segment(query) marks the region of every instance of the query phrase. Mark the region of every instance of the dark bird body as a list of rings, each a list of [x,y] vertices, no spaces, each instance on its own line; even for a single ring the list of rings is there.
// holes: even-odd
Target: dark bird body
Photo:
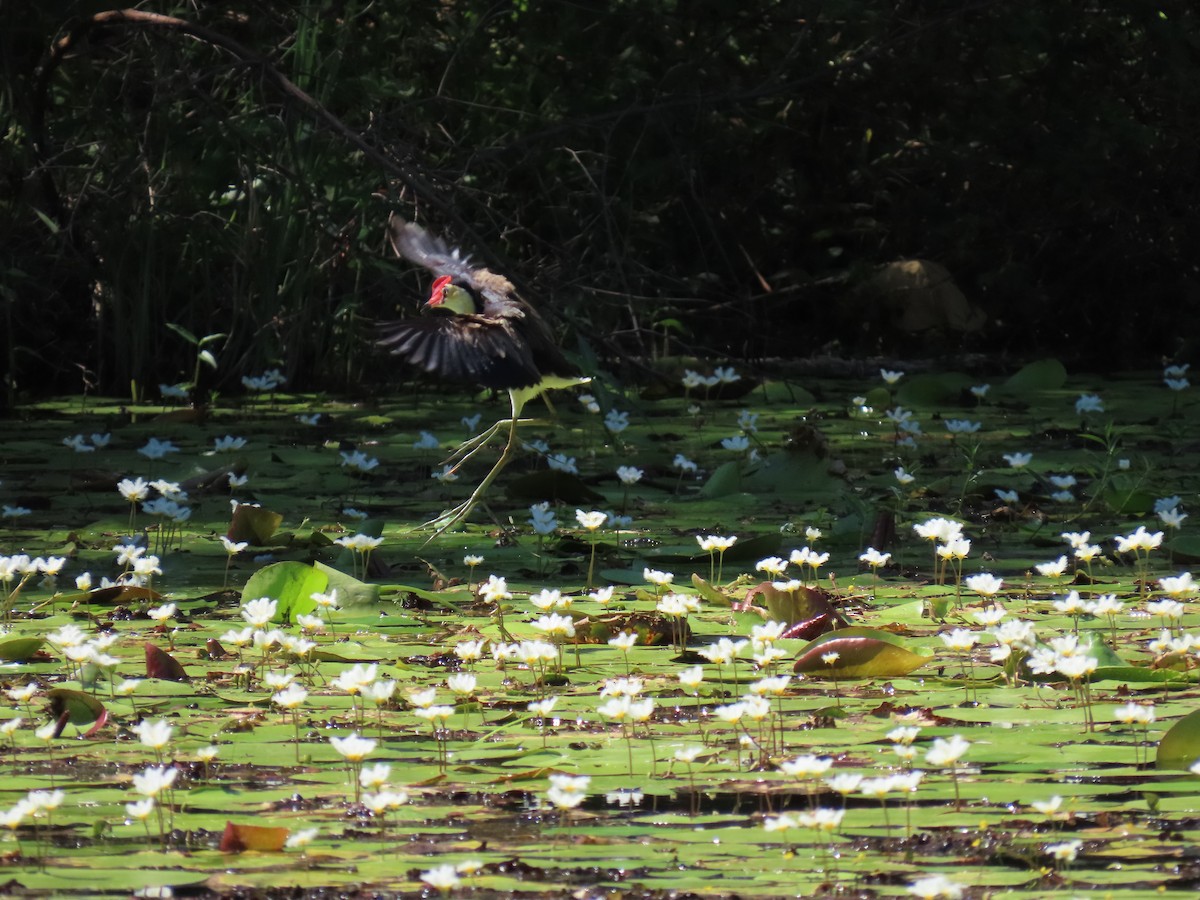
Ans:
[[[430,270],[436,277],[426,306],[431,315],[382,324],[379,343],[415,367],[445,379],[509,391],[513,416],[464,444],[454,456],[462,455],[459,464],[479,450],[500,427],[509,425],[509,442],[494,468],[465,503],[429,523],[440,533],[465,517],[516,450],[516,428],[525,402],[548,389],[568,387],[589,382],[562,354],[548,326],[534,308],[517,296],[510,280],[485,268],[472,267],[468,258],[422,228],[393,215],[389,223],[389,239],[397,255]]]

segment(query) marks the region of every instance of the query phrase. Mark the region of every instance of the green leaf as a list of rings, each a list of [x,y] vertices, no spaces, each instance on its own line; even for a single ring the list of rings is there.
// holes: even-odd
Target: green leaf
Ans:
[[[235,510],[226,536],[232,541],[239,543],[244,542],[257,546],[266,545],[278,528],[282,521],[282,515],[262,507],[239,504]]]
[[[105,705],[91,694],[65,688],[56,688],[47,692],[51,713],[56,718],[62,718],[65,713],[68,722],[78,728],[92,725],[101,720],[106,714]]]
[[[939,409],[958,402],[965,390],[975,383],[976,379],[961,373],[949,372],[947,373],[922,373],[906,378],[896,389],[896,403],[905,407],[930,407]]]
[[[189,343],[194,346],[198,345],[199,341],[193,333],[183,326],[176,323],[167,322],[166,327],[185,339]]]
[[[691,577],[692,585],[703,599],[719,607],[727,608],[731,606],[731,600],[717,588],[704,579],[698,573],[693,573]]]
[[[1163,736],[1158,745],[1156,760],[1156,767],[1160,769],[1187,770],[1200,759],[1200,710],[1195,710],[1176,722]]]
[[[1019,395],[1026,395],[1042,391],[1060,389],[1067,381],[1067,371],[1058,359],[1047,359],[1029,363],[1008,379],[1001,387],[1002,392]]]
[[[317,561],[313,565],[316,571],[325,576],[328,588],[317,589],[326,592],[330,589],[336,589],[338,593],[338,603],[341,608],[347,609],[376,606],[380,603],[380,591],[378,585],[363,582],[341,571]],[[303,608],[306,605],[301,598],[293,608],[293,615],[307,614]],[[310,600],[312,604],[310,610],[315,608],[315,602]]]
[[[37,637],[22,637],[0,641],[0,660],[11,662],[17,662],[26,661],[33,657],[45,642],[43,638]]]
[[[794,671],[799,674],[824,675],[835,678],[866,678],[903,676],[928,662],[934,657],[918,654],[902,646],[894,635],[865,628],[849,628],[831,632],[811,642],[801,653],[794,665]],[[822,657],[832,653],[838,654],[836,661],[829,665]]]
[[[803,586],[794,591],[777,590],[769,580],[751,588],[744,600],[749,604],[764,604],[771,620],[785,623],[789,626],[786,636],[793,638],[812,639],[847,624],[834,609],[827,594],[821,590]]]
[[[293,620],[297,615],[310,613],[316,606],[310,595],[316,592],[324,592],[329,584],[329,576],[310,565],[293,561],[287,561],[268,565],[251,576],[243,589],[242,596],[243,602],[265,597],[276,599],[278,604],[273,621]]]
[[[740,464],[735,461],[727,461],[714,470],[704,485],[700,488],[699,495],[711,499],[725,496],[741,491],[741,475]]]

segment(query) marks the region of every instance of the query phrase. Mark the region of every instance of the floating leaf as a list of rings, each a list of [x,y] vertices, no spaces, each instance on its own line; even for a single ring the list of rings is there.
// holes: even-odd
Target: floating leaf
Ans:
[[[714,470],[704,485],[700,488],[699,495],[704,498],[713,499],[741,491],[741,472],[739,462],[729,461],[724,463]]]
[[[148,678],[155,678],[168,681],[191,681],[183,667],[175,658],[152,643],[147,642],[144,644],[145,654],[146,674]]]
[[[836,678],[898,677],[906,674],[931,660],[933,656],[924,656],[907,649],[893,636],[885,632],[862,628],[848,628],[831,632],[811,642],[801,653],[794,665],[794,671],[799,674],[821,674]],[[832,666],[821,658],[831,653],[839,654]]]
[[[821,590],[802,586],[794,591],[782,591],[775,588],[772,582],[765,581],[747,591],[744,602],[745,606],[765,605],[768,619],[788,624],[785,637],[811,640],[823,634],[849,625],[833,608],[828,594]]]
[[[238,853],[246,851],[275,852],[283,850],[290,832],[288,828],[240,824],[229,821],[226,825],[219,846],[220,851],[230,853]]]
[[[750,492],[777,495],[811,495],[831,492],[841,488],[842,481],[830,474],[830,461],[811,452],[787,450],[770,454],[742,479],[742,489]]]
[[[1062,387],[1067,379],[1067,371],[1058,359],[1046,359],[1027,364],[1004,383],[1001,389],[1009,394],[1025,395],[1045,390],[1056,390]]]
[[[313,568],[327,579],[327,587],[324,592],[334,589],[338,591],[338,602],[340,607],[346,609],[377,606],[380,601],[379,585],[364,582],[339,570],[326,565],[318,561],[313,564]],[[293,617],[298,614],[304,614],[303,603],[292,607]]]
[[[1200,709],[1186,715],[1172,726],[1163,736],[1159,742],[1155,766],[1160,769],[1187,770],[1200,759]]]
[[[102,702],[92,695],[84,692],[63,688],[56,688],[46,692],[51,714],[54,718],[68,722],[78,728],[90,727],[102,724],[107,718],[106,708]]]
[[[266,597],[279,601],[272,621],[280,622],[285,619],[294,619],[296,615],[309,614],[317,607],[311,596],[314,592],[325,592],[329,579],[325,573],[308,564],[292,561],[287,561],[268,565],[251,576],[243,589],[242,598],[244,602]]]
[[[693,573],[691,578],[692,584],[701,598],[719,607],[729,607],[731,603],[730,599],[717,588],[697,574]]]
[[[1191,564],[1200,562],[1200,535],[1179,535],[1172,538],[1169,543],[1165,544],[1165,548],[1170,554],[1173,562],[1181,564]]]
[[[16,638],[0,641],[0,660],[11,662],[18,662],[27,661],[35,656],[35,655],[45,642],[43,638],[37,637],[26,637],[22,638]]]
[[[157,603],[163,599],[162,595],[149,588],[125,584],[120,584],[93,590],[83,595],[87,600],[104,603],[127,604],[143,601]]]
[[[1144,515],[1150,513],[1154,507],[1155,497],[1142,490],[1133,490],[1111,487],[1102,494],[1105,503],[1112,512],[1124,515]]]
[[[594,504],[604,501],[603,497],[587,485],[575,474],[554,469],[542,469],[515,479],[508,483],[507,493],[510,498],[523,502],[555,501],[576,504]]]
[[[948,372],[946,373],[920,373],[907,378],[896,388],[896,403],[903,407],[931,407],[940,409],[959,400],[964,391],[977,381],[971,377],[962,373]]]
[[[245,542],[255,546],[265,546],[275,533],[282,521],[282,515],[261,507],[241,504],[236,507],[226,536],[233,542]]]

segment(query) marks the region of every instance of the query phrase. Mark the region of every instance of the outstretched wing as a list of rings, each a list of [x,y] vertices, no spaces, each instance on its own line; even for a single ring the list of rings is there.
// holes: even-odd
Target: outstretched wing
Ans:
[[[393,212],[389,220],[389,240],[397,255],[428,269],[438,276],[449,275],[455,280],[468,285],[488,299],[503,303],[513,291],[513,286],[508,279],[487,269],[472,266],[469,258],[457,248],[452,248],[442,239],[429,233],[420,226],[407,222]]]
[[[478,384],[497,389],[530,387],[540,382],[542,377],[527,345],[513,329],[511,323],[473,315],[439,315],[384,323],[380,327],[380,344],[415,367],[449,380]]]

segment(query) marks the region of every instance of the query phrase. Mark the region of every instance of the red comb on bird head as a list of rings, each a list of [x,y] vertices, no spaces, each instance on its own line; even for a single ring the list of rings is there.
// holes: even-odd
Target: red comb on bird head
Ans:
[[[453,278],[449,275],[444,275],[439,277],[434,281],[431,289],[431,293],[426,305],[433,306],[440,306],[444,301],[444,291],[450,284]]]

